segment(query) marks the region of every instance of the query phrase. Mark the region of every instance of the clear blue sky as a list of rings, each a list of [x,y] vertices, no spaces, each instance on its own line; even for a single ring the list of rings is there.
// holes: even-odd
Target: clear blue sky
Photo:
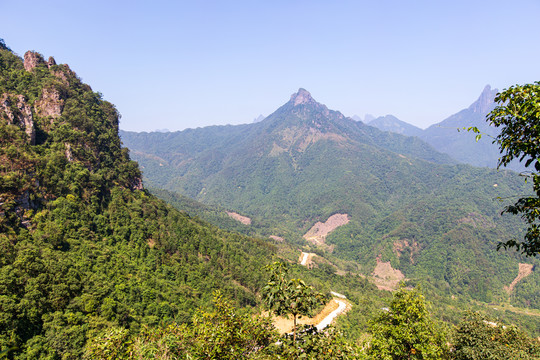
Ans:
[[[55,58],[58,63],[67,63],[83,80],[117,106],[122,115],[121,126],[124,130],[146,131],[164,128],[174,130],[219,124],[249,123],[260,114],[268,115],[288,100],[290,95],[300,87],[306,88],[316,100],[349,116],[370,113],[376,116],[392,114],[403,120],[421,127],[427,127],[466,107],[476,99],[486,84],[501,89],[514,84],[540,80],[540,0],[490,1],[379,0],[365,1],[274,0],[224,1],[117,1],[113,0],[69,1],[0,0],[0,37],[19,55],[30,49]]]

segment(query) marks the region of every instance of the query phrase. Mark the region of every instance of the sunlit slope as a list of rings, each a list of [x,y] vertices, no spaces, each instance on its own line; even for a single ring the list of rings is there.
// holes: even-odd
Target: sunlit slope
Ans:
[[[57,65],[52,57],[47,62],[37,52],[27,52],[23,60],[4,46],[0,47],[0,350],[15,348],[15,358],[51,358],[80,359],[86,343],[103,332],[123,328],[135,333],[143,326],[188,322],[198,308],[209,303],[214,290],[220,289],[242,306],[253,306],[258,303],[257,292],[265,281],[263,266],[275,252],[275,248],[264,241],[226,232],[180,212],[151,195],[143,188],[137,163],[131,161],[118,136],[118,114],[115,107],[81,81],[67,65]]]
[[[519,260],[514,252],[496,251],[497,243],[521,234],[519,219],[499,215],[505,204],[496,198],[511,198],[527,191],[520,176],[512,172],[477,168],[457,164],[417,138],[384,132],[348,118],[316,102],[307,91],[300,89],[289,101],[261,122],[248,125],[204,128],[167,134],[122,132],[122,139],[142,165],[145,180],[150,184],[186,195],[208,204],[214,204],[239,211],[244,215],[265,220],[275,235],[289,234],[289,240],[302,244],[302,235],[315,223],[337,213],[348,214],[351,221],[328,236],[326,251],[332,250],[334,256],[356,261],[363,272],[369,275],[378,261],[391,261],[392,266],[403,271],[406,277],[427,279],[449,293],[462,294],[486,301],[508,297],[502,288],[515,278]]]

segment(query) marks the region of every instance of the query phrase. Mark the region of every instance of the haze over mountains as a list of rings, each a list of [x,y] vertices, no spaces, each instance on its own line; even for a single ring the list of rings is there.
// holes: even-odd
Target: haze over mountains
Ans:
[[[437,151],[448,154],[457,161],[477,166],[495,168],[500,154],[497,144],[493,144],[493,140],[499,132],[496,128],[490,126],[486,121],[486,115],[495,108],[494,98],[499,90],[491,89],[490,85],[486,85],[478,99],[467,108],[452,115],[446,119],[423,130],[415,126],[402,121],[391,115],[388,115],[371,120],[366,124],[379,128],[380,130],[393,132],[409,136],[417,136],[434,147]],[[467,132],[464,128],[477,127],[484,136],[479,142],[474,141],[476,134]],[[525,166],[515,162],[506,167],[516,171],[523,171]]]
[[[400,120],[392,115],[388,115],[374,118],[368,122],[366,120],[366,124],[373,126],[383,131],[387,131],[397,133],[402,135],[411,136],[418,136],[422,134],[423,130],[415,126]]]
[[[387,262],[410,278],[427,279],[441,289],[449,287],[451,294],[467,294],[484,302],[503,296],[502,288],[513,277],[518,261],[516,254],[495,251],[495,244],[519,233],[519,219],[499,216],[503,205],[494,198],[511,196],[526,190],[516,173],[462,165],[418,138],[387,132],[351,119],[315,101],[308,91],[300,89],[290,100],[261,122],[235,126],[215,126],[165,134],[121,132],[122,139],[140,164],[147,184],[188,196],[207,204],[222,206],[252,218],[252,224],[267,236],[277,235],[299,245],[303,244],[302,236],[317,222],[324,222],[333,214],[346,214],[350,220],[327,237],[325,244],[312,244],[308,246],[340,259],[353,261],[361,272],[370,274],[378,263]]]
[[[274,354],[287,350],[266,320],[246,331],[261,301],[260,290],[268,277],[263,268],[275,259],[297,264],[299,254],[313,266],[291,265],[294,276],[306,278],[329,298],[334,290],[347,295],[350,311],[339,320],[353,340],[366,333],[368,321],[392,295],[379,289],[394,289],[401,279],[411,286],[422,284],[436,302],[438,318],[457,323],[463,309],[479,309],[525,326],[532,333],[540,332],[531,308],[539,308],[537,259],[522,259],[516,252],[495,252],[496,243],[521,234],[519,219],[499,216],[501,205],[493,199],[527,191],[516,173],[477,168],[457,163],[418,138],[385,132],[355,121],[315,101],[308,91],[301,89],[271,115],[252,125],[219,126],[173,133],[122,133],[143,168],[146,183],[162,188],[154,191],[175,207],[156,198],[142,186],[140,166],[131,160],[118,135],[119,112],[66,66],[30,50],[21,59],[0,40],[0,272],[0,354],[15,359],[52,359],[155,358],[158,350],[165,356],[215,353],[217,339],[233,334],[235,338],[220,347],[226,353],[236,346],[239,358],[266,349]],[[193,212],[235,229],[230,233],[189,214]],[[491,301],[525,307],[502,312],[487,305]],[[215,290],[219,290],[213,312],[204,311]],[[240,339],[250,339],[248,352]],[[529,271],[516,277],[518,269]],[[260,330],[268,334],[261,341]]]

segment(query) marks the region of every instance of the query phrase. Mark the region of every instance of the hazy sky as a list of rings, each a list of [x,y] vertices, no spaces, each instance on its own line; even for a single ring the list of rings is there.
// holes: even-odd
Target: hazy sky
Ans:
[[[47,57],[53,55],[58,63],[67,63],[83,80],[117,106],[122,115],[121,128],[126,130],[147,131],[165,128],[174,130],[218,124],[236,124],[250,122],[260,114],[268,115],[288,100],[290,95],[301,87],[307,89],[316,100],[347,116],[371,114],[376,116],[392,114],[403,120],[424,128],[470,105],[479,95],[486,84],[502,89],[512,85],[540,80],[540,0],[490,1],[383,0],[353,1],[328,0],[168,1],[71,0],[67,1],[0,0],[0,37],[21,57],[26,50],[35,50]]]

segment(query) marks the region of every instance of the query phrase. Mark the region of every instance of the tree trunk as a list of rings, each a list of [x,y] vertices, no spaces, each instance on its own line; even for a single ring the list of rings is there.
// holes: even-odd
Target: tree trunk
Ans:
[[[293,342],[296,342],[296,316],[297,315],[293,314]]]

